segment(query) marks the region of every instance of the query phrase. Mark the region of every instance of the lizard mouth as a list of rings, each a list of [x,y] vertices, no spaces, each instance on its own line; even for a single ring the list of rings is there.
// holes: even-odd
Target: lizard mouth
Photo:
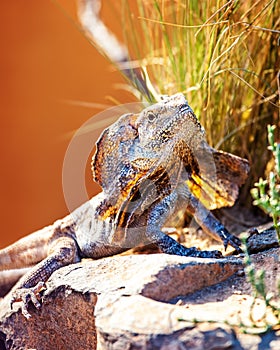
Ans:
[[[191,110],[190,106],[186,103],[183,104],[179,106],[179,111],[182,113],[186,113],[190,111],[191,111]]]
[[[188,119],[190,122],[190,120],[200,129],[201,129],[201,125],[198,120],[195,114],[192,109],[188,104],[189,103],[185,103],[178,107],[179,112],[179,116],[184,118],[184,117]]]
[[[179,113],[182,114],[189,113],[194,114],[192,110],[188,104],[186,103],[180,106],[179,107]]]

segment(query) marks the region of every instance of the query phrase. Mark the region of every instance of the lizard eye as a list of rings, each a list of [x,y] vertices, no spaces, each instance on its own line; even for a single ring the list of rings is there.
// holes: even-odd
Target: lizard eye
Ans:
[[[156,116],[153,112],[148,112],[147,117],[147,119],[151,122],[153,122],[155,120]]]

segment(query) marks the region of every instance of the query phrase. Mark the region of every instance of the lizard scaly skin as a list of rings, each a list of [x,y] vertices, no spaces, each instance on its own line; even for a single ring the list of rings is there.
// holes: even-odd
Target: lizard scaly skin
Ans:
[[[103,132],[97,144],[97,150],[93,160],[94,179],[102,186],[103,191],[63,219],[22,239],[10,246],[0,251],[0,271],[33,266],[18,282],[11,291],[11,304],[20,300],[23,314],[26,318],[31,317],[28,311],[28,304],[30,300],[36,307],[40,307],[40,292],[45,288],[44,284],[53,272],[63,266],[78,262],[83,258],[91,258],[95,259],[113,255],[141,244],[156,243],[163,253],[204,258],[219,258],[223,255],[218,251],[203,251],[183,246],[160,230],[179,210],[184,209],[191,213],[205,232],[224,243],[225,247],[229,244],[240,252],[240,242],[238,238],[230,234],[206,207],[208,202],[209,209],[223,205],[232,205],[237,196],[239,186],[245,181],[249,168],[247,161],[238,157],[212,149],[206,142],[203,129],[182,94],[177,94],[170,97],[164,97],[160,102],[145,109],[138,115],[129,114],[121,117],[118,121]],[[196,190],[200,186],[200,198]],[[206,190],[201,185],[205,184]]]

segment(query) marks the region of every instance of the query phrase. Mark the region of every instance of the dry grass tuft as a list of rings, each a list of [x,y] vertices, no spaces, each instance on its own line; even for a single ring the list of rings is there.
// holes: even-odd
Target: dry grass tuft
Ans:
[[[266,127],[268,123],[279,124],[279,88],[280,54],[280,6],[278,0],[248,0],[223,2],[216,0],[199,1],[195,0],[137,0],[137,7],[133,1],[123,0],[120,12],[125,42],[128,47],[133,66],[142,70],[154,100],[158,100],[159,94],[172,94],[183,91],[205,129],[210,145],[248,158],[252,166],[252,178],[249,186],[261,175],[267,162],[266,141]],[[134,93],[139,97],[139,91]]]

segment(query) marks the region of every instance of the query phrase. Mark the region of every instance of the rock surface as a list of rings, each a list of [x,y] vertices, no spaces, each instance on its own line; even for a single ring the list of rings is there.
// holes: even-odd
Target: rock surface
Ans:
[[[2,348],[15,349],[123,349],[198,349],[211,348],[210,344],[219,344],[219,349],[226,349],[235,342],[234,332],[228,327],[213,324],[210,329],[200,324],[198,328],[193,320],[198,317],[187,308],[171,304],[170,300],[196,291],[200,289],[223,281],[242,268],[242,260],[235,258],[215,259],[198,259],[160,254],[151,255],[117,256],[94,261],[88,260],[62,268],[54,273],[47,283],[47,290],[44,295],[42,308],[38,311],[30,305],[31,319],[27,320],[23,317],[17,304],[12,311],[9,305],[9,294],[0,304],[0,339],[2,339]],[[205,314],[205,322],[209,315]]]
[[[200,259],[159,254],[116,256],[93,261],[89,259],[57,270],[47,282],[47,289],[44,294],[41,310],[36,310],[31,304],[29,308],[32,318],[28,320],[23,317],[17,303],[11,311],[8,294],[0,303],[0,349],[112,349],[121,350],[132,349],[197,350],[212,349],[253,350],[280,349],[280,330],[257,335],[242,334],[240,328],[242,322],[249,329],[261,331],[252,327],[251,317],[262,321],[265,308],[263,300],[257,299],[254,309],[254,314],[250,313],[253,298],[252,287],[244,274],[242,258],[228,257],[221,259]],[[263,251],[250,256],[256,270],[265,270],[266,293],[278,294],[277,283],[280,279],[279,259],[280,251],[275,242],[275,234],[269,230],[269,235],[259,234],[252,234],[248,241],[250,252]],[[268,314],[268,321],[275,322],[273,315]]]

